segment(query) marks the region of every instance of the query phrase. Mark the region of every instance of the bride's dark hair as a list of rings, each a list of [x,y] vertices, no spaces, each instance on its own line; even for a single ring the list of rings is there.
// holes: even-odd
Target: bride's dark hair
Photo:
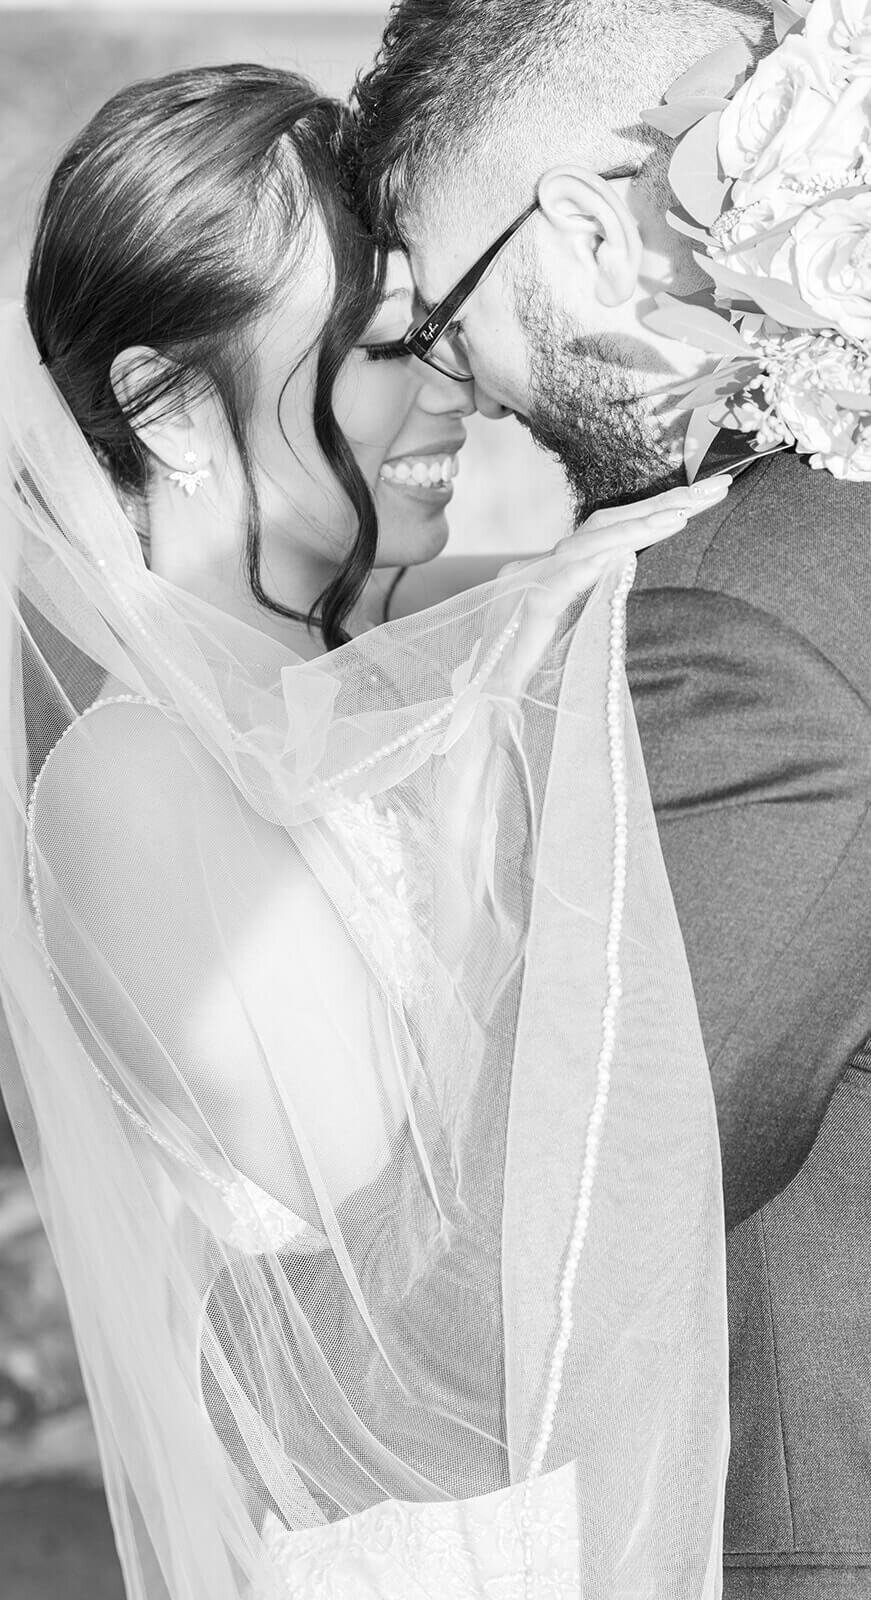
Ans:
[[[341,364],[374,315],[381,294],[383,264],[342,197],[334,159],[347,112],[295,73],[253,65],[233,65],[180,72],[127,87],[104,105],[67,150],[52,177],[41,211],[27,280],[26,311],[39,352],[92,448],[122,493],[142,494],[152,458],[131,424],[157,405],[173,406],[192,384],[209,384],[223,405],[248,484],[249,520],[245,559],[248,582],[257,600],[272,611],[319,626],[328,649],[345,642],[343,620],[363,589],[374,559],[378,528],[372,496],[333,414],[332,391]],[[356,513],[359,528],[353,549],[306,619],[264,592],[261,579],[260,515],[247,434],[252,370],[245,336],[276,295],[290,287],[295,263],[304,261],[308,237],[306,218],[313,206],[323,220],[335,263],[335,293],[320,335],[313,422],[319,446]],[[139,344],[164,357],[161,372],[122,410],[109,377],[115,355]]]

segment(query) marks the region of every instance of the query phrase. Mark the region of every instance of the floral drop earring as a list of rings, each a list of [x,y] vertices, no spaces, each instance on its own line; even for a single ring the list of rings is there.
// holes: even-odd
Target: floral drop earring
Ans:
[[[189,497],[194,495],[206,479],[210,477],[210,473],[208,469],[197,467],[198,455],[190,449],[184,456],[184,460],[187,466],[187,470],[177,470],[168,474],[169,480],[178,486]]]

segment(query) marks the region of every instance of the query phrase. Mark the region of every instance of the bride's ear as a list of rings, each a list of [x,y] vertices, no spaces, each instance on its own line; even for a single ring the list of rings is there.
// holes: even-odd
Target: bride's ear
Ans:
[[[637,222],[613,180],[608,181],[580,166],[566,164],[548,170],[539,181],[538,196],[541,213],[554,232],[558,248],[567,254],[575,269],[581,268],[592,292],[603,306],[617,306],[629,300],[636,289],[642,261],[642,240]]]
[[[120,352],[111,363],[110,380],[115,397],[137,436],[154,456],[171,471],[190,471],[190,454],[196,455],[198,468],[206,467],[212,459],[212,446],[205,420],[203,406],[182,389],[174,392],[172,363],[149,347],[130,347]]]

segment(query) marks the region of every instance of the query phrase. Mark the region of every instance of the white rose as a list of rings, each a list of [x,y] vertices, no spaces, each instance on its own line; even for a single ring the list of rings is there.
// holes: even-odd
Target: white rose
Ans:
[[[828,469],[835,477],[859,481],[871,481],[871,429],[866,408],[868,381],[861,359],[854,351],[836,346],[824,335],[809,341],[796,341],[796,360],[788,365],[776,383],[774,398],[777,415],[794,436],[800,452],[812,455],[811,466]],[[833,398],[834,394],[856,393],[856,410],[847,409]]]
[[[794,282],[803,300],[829,324],[850,338],[865,343],[871,342],[871,190],[853,196],[825,202],[804,213],[794,224],[789,239],[773,259],[770,269],[772,276]]]
[[[853,481],[871,482],[871,428],[863,432],[858,441],[851,438],[845,440],[843,446],[836,454],[828,455],[824,452],[816,452],[811,458],[811,466],[817,468],[825,468],[839,479]]]
[[[848,71],[857,64],[871,63],[871,0],[815,0],[805,24],[804,35],[813,49],[834,52],[844,52],[853,60],[843,63]]]
[[[736,205],[746,204],[778,185],[781,172],[799,156],[832,111],[834,89],[819,52],[812,49],[804,38],[790,34],[774,52],[764,58],[731,100],[722,115],[719,133],[719,159],[726,175],[738,181],[733,196]]]
[[[809,383],[804,385],[792,384],[787,392],[780,395],[776,412],[796,439],[798,449],[803,453],[814,453],[830,457],[841,435],[842,427],[842,415],[831,400]]]
[[[845,85],[824,121],[806,143],[804,149],[795,155],[790,164],[790,173],[805,182],[832,177],[840,177],[852,167],[867,146],[871,127],[871,73],[860,75],[853,81]]]

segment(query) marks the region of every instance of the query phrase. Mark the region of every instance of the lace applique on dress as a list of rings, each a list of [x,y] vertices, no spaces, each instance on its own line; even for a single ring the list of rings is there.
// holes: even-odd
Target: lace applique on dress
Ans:
[[[388,804],[379,805],[370,795],[333,805],[324,818],[326,824],[343,842],[353,865],[354,883],[352,903],[341,908],[369,962],[376,968],[390,995],[397,1001],[412,1001],[420,997],[424,969],[416,953],[417,924],[414,913],[422,900],[422,885],[412,886],[407,867],[407,852],[398,815]]]
[[[225,1241],[230,1247],[245,1253],[278,1252],[291,1247],[295,1253],[315,1252],[326,1248],[327,1242],[323,1235],[248,1178],[240,1174],[237,1181],[229,1183],[223,1192],[223,1198],[235,1218]]]
[[[313,1600],[447,1600],[577,1600],[581,1593],[576,1482],[573,1462],[526,1485],[522,1483],[472,1500],[414,1504],[392,1500],[340,1521],[294,1534],[269,1515],[263,1530],[264,1543],[283,1581],[281,1593]]]
[[[239,1171],[233,1178],[223,1177],[164,1136],[124,1098],[89,1055],[79,1039],[78,1044],[94,1074],[120,1112],[168,1156],[219,1195],[229,1216],[224,1242],[231,1248],[249,1254],[286,1249],[307,1253],[325,1248],[326,1240],[322,1234]],[[33,785],[27,812],[27,871],[35,924],[53,988],[58,992],[47,946],[38,890],[34,833],[35,808],[41,779],[50,756],[51,751]],[[63,739],[82,721],[104,706],[126,703],[147,705],[163,709],[159,702],[143,696],[123,695],[97,700],[64,731]]]

